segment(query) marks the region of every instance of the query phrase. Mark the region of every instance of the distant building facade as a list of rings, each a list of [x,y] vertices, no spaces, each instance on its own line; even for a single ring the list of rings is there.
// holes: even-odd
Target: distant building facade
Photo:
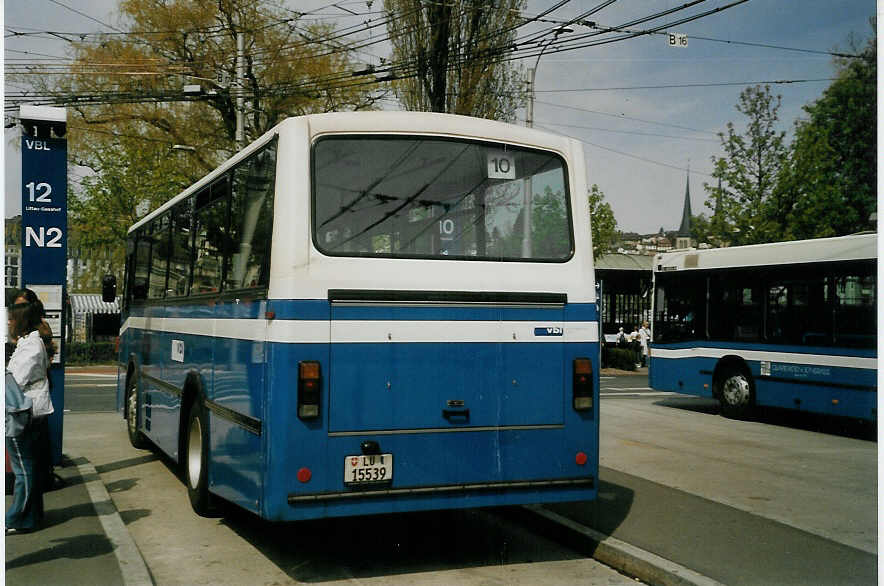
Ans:
[[[5,287],[19,289],[22,287],[21,274],[21,253],[20,246],[7,244],[5,248]]]

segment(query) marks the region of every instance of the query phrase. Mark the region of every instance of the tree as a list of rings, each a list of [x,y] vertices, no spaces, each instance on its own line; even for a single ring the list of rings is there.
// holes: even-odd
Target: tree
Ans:
[[[521,12],[526,0],[503,0],[494,3],[454,0],[447,2],[422,2],[418,0],[384,0],[384,9],[393,50],[394,75],[398,78],[394,83],[394,90],[406,110],[442,112],[509,121],[514,119],[516,109],[522,104],[522,71],[501,58],[513,44],[516,28],[521,22]]]
[[[597,185],[593,183],[588,194],[588,198],[590,213],[590,222],[594,261],[610,251],[613,245],[617,240],[617,223],[612,209],[609,203],[604,201],[604,194]]]
[[[87,126],[163,139],[172,144],[186,144],[197,148],[196,161],[208,171],[236,150],[235,139],[238,99],[242,99],[244,141],[253,140],[288,116],[306,113],[371,108],[376,86],[353,77],[353,52],[345,47],[321,41],[333,32],[329,25],[301,24],[297,15],[285,9],[274,0],[220,0],[214,3],[195,0],[122,0],[120,9],[123,20],[129,23],[126,35],[110,35],[99,44],[86,42],[75,44],[76,52],[70,74],[55,89],[57,94],[81,96],[74,106],[73,134]],[[237,75],[237,36],[243,39],[242,76]],[[202,94],[184,94],[184,85],[199,86]]]
[[[74,57],[66,76],[45,78],[34,90],[55,96],[57,103],[69,105],[68,137],[70,159],[93,169],[97,175],[84,181],[81,191],[72,190],[70,242],[76,247],[113,260],[114,271],[120,273],[126,227],[135,219],[135,204],[148,201],[152,209],[217,166],[237,150],[237,111],[243,111],[243,142],[248,143],[288,116],[335,110],[371,109],[378,96],[377,85],[351,73],[360,67],[353,62],[354,51],[339,42],[326,41],[333,33],[331,25],[302,23],[300,14],[286,10],[278,0],[122,0],[119,9],[125,30],[96,39],[91,37],[74,44]],[[242,75],[237,79],[237,36],[243,39]],[[201,92],[184,94],[184,85],[199,85]],[[186,145],[185,155],[171,149],[172,145]],[[120,227],[106,226],[108,217]]]
[[[736,244],[748,244],[779,240],[778,226],[770,220],[770,208],[780,172],[787,161],[788,150],[785,144],[785,132],[776,130],[781,97],[771,95],[769,86],[747,87],[740,95],[736,109],[747,118],[746,130],[742,135],[736,131],[733,122],[727,123],[727,135],[719,133],[726,156],[721,158],[713,157],[714,170],[713,175],[727,187],[704,185],[716,203],[705,202],[708,207],[718,206],[715,224],[722,233],[712,234],[718,239]]]
[[[820,99],[804,107],[809,117],[796,122],[791,158],[782,175],[773,211],[773,219],[780,225],[785,239],[801,239],[842,235],[875,228],[869,217],[876,209],[877,124],[876,117],[876,42],[874,36],[860,53],[859,58],[839,61],[837,78],[824,92]]]
[[[165,144],[124,137],[107,143],[101,152],[97,152],[95,161],[99,166],[99,172],[81,179],[80,189],[69,189],[69,210],[70,256],[87,261],[86,269],[75,276],[74,285],[80,290],[94,290],[100,287],[101,277],[109,271],[120,275],[125,259],[125,244],[128,228],[137,221],[139,208],[155,209],[193,179],[188,171],[187,152],[171,153]],[[149,173],[141,175],[132,172],[132,169],[151,169]]]

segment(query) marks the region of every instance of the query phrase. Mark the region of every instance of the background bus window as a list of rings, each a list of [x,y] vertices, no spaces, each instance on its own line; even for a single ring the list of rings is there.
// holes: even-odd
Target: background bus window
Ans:
[[[757,341],[761,339],[762,329],[762,310],[763,306],[762,293],[763,289],[756,285],[748,285],[736,286],[733,291],[734,297],[734,321],[733,340],[740,341]],[[746,275],[748,281],[750,276]]]
[[[212,194],[207,190],[197,195],[197,209],[195,215],[195,241],[194,250],[195,254],[191,294],[217,293],[221,290],[223,256],[226,249],[226,228],[229,199],[221,189],[216,189],[213,185]],[[230,185],[225,180],[224,185]]]
[[[192,239],[193,233],[191,228],[192,206],[192,200],[188,199],[175,205],[171,213],[173,225],[171,239],[171,256],[169,264],[169,271],[167,296],[173,297],[186,296],[188,292],[192,259]]]
[[[876,344],[877,329],[876,300],[876,287],[874,275],[870,274],[836,275],[834,281],[835,285],[834,308],[834,343],[839,346],[866,348],[874,348]]]
[[[706,277],[701,275],[673,274],[671,273],[662,278],[658,274],[658,284],[665,285],[658,288],[655,295],[654,342],[674,342],[705,338],[706,326]]]
[[[152,256],[150,266],[150,274],[148,294],[148,299],[160,299],[165,296],[167,271],[170,253],[170,215],[167,213],[153,221],[150,228],[152,244]]]
[[[146,228],[142,228],[136,236],[134,261],[132,283],[132,299],[137,301],[147,299],[151,249],[151,239],[147,232]]]
[[[276,150],[275,143],[235,169],[232,199],[230,240],[232,247],[229,255],[225,259],[226,265],[225,269],[226,279],[224,290],[267,286],[268,282],[273,213],[274,185],[276,165]]]
[[[765,340],[771,343],[799,345],[828,345],[831,339],[826,310],[826,282],[823,277],[811,278],[804,280],[795,280],[775,282],[767,286],[767,313],[765,323]]]

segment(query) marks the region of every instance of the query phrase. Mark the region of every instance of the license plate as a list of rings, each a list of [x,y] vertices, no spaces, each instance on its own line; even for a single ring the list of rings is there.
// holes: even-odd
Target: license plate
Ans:
[[[356,455],[346,456],[344,462],[344,482],[347,484],[357,484],[383,482],[391,481],[393,476],[393,454],[366,455]]]

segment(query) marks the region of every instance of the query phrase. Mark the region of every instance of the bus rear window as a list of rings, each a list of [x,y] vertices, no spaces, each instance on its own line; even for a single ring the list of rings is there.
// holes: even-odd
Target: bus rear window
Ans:
[[[494,144],[416,137],[327,137],[316,142],[313,153],[313,210],[314,242],[318,249],[327,255],[564,262],[572,256],[573,241],[566,171],[562,159],[554,153]]]

